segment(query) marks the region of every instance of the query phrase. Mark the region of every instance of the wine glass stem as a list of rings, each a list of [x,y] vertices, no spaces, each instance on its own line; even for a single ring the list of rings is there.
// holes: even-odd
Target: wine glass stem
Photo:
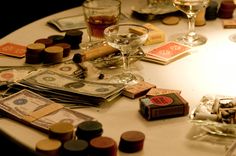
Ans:
[[[187,40],[191,42],[192,42],[197,39],[197,36],[195,30],[195,21],[196,15],[195,14],[193,15],[187,15],[188,19],[188,23],[189,31],[187,35]]]
[[[126,73],[129,71],[129,58],[128,54],[122,54],[123,64],[123,72]]]

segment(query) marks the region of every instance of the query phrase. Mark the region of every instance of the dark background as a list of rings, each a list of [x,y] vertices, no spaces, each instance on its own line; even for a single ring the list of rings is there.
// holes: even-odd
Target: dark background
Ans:
[[[5,3],[1,3],[0,16],[0,38],[4,37],[5,36],[15,30],[21,27],[38,19],[42,18],[51,14],[59,12],[68,9],[79,6],[81,6],[84,0],[19,0],[15,1],[11,0],[7,0],[3,2]]]
[[[81,6],[84,0],[21,0],[17,1],[9,0],[5,0],[7,1],[1,3],[0,14],[0,39],[15,30],[21,27],[38,19],[42,18],[51,14],[59,12],[68,9],[76,7]],[[10,136],[6,135],[3,131],[0,130],[0,145],[1,155],[8,155],[31,156],[39,156],[38,154],[33,151],[30,150],[26,147],[21,145],[20,143]]]

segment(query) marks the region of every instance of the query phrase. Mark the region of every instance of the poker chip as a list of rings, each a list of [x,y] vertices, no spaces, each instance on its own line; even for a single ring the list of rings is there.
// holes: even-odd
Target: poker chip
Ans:
[[[83,139],[88,141],[91,140],[91,139],[102,135],[103,132],[102,125],[100,122],[96,121],[85,121],[81,123],[77,126],[76,135],[78,138]]]
[[[58,46],[51,46],[44,49],[44,63],[48,64],[49,63],[57,63],[62,62],[63,56],[63,51],[64,49],[62,47]]]
[[[49,38],[47,39],[51,39],[53,42],[53,44],[62,43],[64,42],[64,35],[52,35],[47,37]]]
[[[221,2],[220,7],[218,11],[218,16],[219,18],[223,18],[228,19],[226,18],[231,18],[233,17],[233,13],[236,6],[233,1],[231,1],[225,0]]]
[[[74,131],[74,126],[70,123],[63,122],[59,122],[59,123],[52,124],[49,128],[49,137],[52,138],[60,140],[61,142],[65,142],[65,141],[73,139]]]
[[[206,20],[213,20],[217,18],[218,3],[215,1],[211,1],[206,9],[205,16]]]
[[[43,52],[45,48],[45,45],[41,43],[34,43],[27,45],[26,50],[25,58],[26,56],[25,62],[29,64],[37,64],[42,62],[43,61],[43,57],[44,53]]]
[[[167,25],[175,25],[179,23],[180,19],[179,17],[175,16],[168,16],[162,19],[162,23],[166,24]]]
[[[132,153],[137,152],[143,149],[144,141],[145,137],[144,133],[143,133],[139,131],[127,131],[125,132],[121,135],[119,145],[118,147],[120,151],[127,153]]]
[[[62,144],[59,140],[47,138],[48,139],[45,139],[41,140],[36,143],[36,151],[40,153],[45,155],[49,155],[54,156],[59,155],[59,151],[61,146],[62,146]]]
[[[71,49],[71,45],[67,43],[58,43],[56,44],[55,45],[55,46],[59,46],[63,48],[63,57],[65,57],[69,56]]]
[[[79,49],[79,44],[81,43],[82,39],[83,32],[79,30],[69,30],[71,31],[67,31],[65,35],[64,40],[65,42],[71,45],[71,49]]]
[[[41,43],[45,45],[45,47],[48,47],[53,45],[53,40],[48,38],[39,38],[41,39],[37,39],[34,43]]]
[[[79,139],[77,140],[69,140],[64,143],[62,149],[62,156],[88,156],[88,149],[89,145],[87,141]]]
[[[89,154],[92,156],[116,156],[117,154],[117,145],[116,143],[112,138],[104,136],[100,136],[100,137],[93,138],[90,142],[90,150]]]

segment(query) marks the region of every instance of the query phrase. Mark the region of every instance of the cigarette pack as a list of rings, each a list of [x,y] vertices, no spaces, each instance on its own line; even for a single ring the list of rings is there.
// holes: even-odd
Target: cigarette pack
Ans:
[[[176,93],[172,93],[168,94],[164,94],[150,97],[139,98],[140,103],[140,112],[143,117],[148,120],[154,120],[158,119],[175,117],[180,116],[184,116],[188,114],[189,112],[189,107],[188,103],[180,94]]]

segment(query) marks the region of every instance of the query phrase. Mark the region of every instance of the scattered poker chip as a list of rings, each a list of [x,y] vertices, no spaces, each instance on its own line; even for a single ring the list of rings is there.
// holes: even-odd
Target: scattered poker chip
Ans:
[[[79,139],[76,140],[74,139],[70,140],[69,140],[64,143],[62,149],[62,155],[67,156],[87,156],[88,154],[88,149],[89,145],[87,141]]]
[[[77,126],[76,135],[78,138],[86,140],[91,140],[91,139],[102,135],[103,131],[102,124],[100,122],[96,121],[85,121],[81,123]]]
[[[116,143],[112,138],[104,136],[100,136],[100,137],[93,138],[90,142],[90,152],[91,156],[116,156],[117,154],[117,145]]]
[[[62,144],[59,140],[47,138],[48,139],[45,139],[41,140],[36,143],[36,151],[42,154],[47,155],[58,155],[59,153],[60,147],[61,149]]]
[[[166,24],[167,25],[175,25],[179,23],[180,19],[179,17],[175,16],[168,16],[162,19],[162,23]]]
[[[127,153],[132,153],[137,152],[143,149],[143,148],[145,137],[144,133],[143,133],[139,131],[127,131],[125,132],[121,135],[119,145],[118,147],[120,151]]]

